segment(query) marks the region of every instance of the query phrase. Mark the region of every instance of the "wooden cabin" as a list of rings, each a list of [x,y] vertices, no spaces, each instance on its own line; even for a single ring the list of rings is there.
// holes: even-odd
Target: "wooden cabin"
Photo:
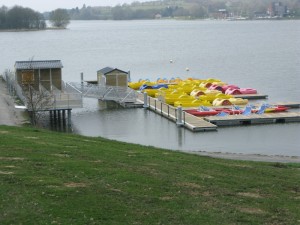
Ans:
[[[128,82],[129,72],[126,72],[116,68],[106,67],[102,69],[97,71],[97,76],[98,84],[102,85],[103,86],[113,86],[126,87],[128,86]]]
[[[42,61],[15,61],[15,78],[21,87],[29,84],[33,86],[36,90],[40,90],[41,86],[42,86],[51,92],[55,88],[61,91],[62,87],[62,70],[63,66],[60,60],[44,60]]]

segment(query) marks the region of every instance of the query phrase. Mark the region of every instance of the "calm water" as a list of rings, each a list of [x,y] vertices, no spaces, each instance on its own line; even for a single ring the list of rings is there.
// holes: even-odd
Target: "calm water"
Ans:
[[[169,78],[178,76],[182,78],[192,77],[201,78],[214,77],[239,86],[257,88],[260,93],[268,94],[270,103],[278,101],[300,101],[300,21],[117,21],[73,21],[67,30],[32,32],[0,32],[0,45],[2,50],[0,72],[7,68],[13,68],[15,60],[27,60],[33,57],[35,60],[50,59],[61,59],[64,65],[63,76],[64,81],[79,81],[79,73],[83,72],[86,80],[94,80],[96,76],[96,71],[106,66],[118,67],[123,70],[131,70],[131,79],[135,81],[141,78],[154,80],[159,77]],[[73,117],[74,129],[81,134],[91,136],[100,136],[123,141],[187,151],[231,152],[236,153],[300,156],[300,123],[243,127],[221,128],[217,132],[193,133],[182,128],[177,128],[175,124],[149,111],[142,109],[112,109],[100,110],[97,100],[85,99],[85,109],[74,110]]]

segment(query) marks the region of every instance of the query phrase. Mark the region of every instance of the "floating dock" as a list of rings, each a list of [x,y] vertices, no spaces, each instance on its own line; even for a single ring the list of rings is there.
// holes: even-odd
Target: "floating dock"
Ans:
[[[144,93],[138,93],[138,101],[144,105],[145,107],[166,118],[174,122],[178,125],[183,126],[190,130],[195,132],[200,131],[216,131],[219,126],[236,126],[241,125],[262,124],[283,123],[296,122],[300,122],[300,112],[292,112],[270,113],[245,115],[237,114],[238,115],[217,116],[201,117],[197,117],[188,113],[184,111],[177,112],[182,108],[177,108],[167,104],[155,98],[150,97],[146,95],[147,103],[144,102],[145,98]],[[281,105],[286,106],[292,108],[300,108],[300,103],[294,102],[278,102],[273,105]]]
[[[267,99],[268,97],[268,95],[260,94],[249,94],[245,95],[241,94],[242,95],[234,95],[235,98],[241,98],[251,100],[263,99]]]
[[[204,119],[209,122],[218,126],[233,126],[240,125],[261,124],[268,124],[277,123],[296,122],[300,122],[300,112],[283,112],[281,113],[274,113],[254,114],[254,113],[250,115],[230,115],[222,117],[220,116],[215,116],[205,117]]]

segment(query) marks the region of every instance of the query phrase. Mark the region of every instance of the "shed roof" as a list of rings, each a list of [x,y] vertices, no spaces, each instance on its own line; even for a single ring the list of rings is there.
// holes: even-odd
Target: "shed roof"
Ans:
[[[42,69],[59,68],[63,68],[63,66],[60,60],[44,60],[42,61],[16,61],[15,64],[15,69]]]
[[[105,75],[106,74],[112,72],[112,71],[117,70],[124,73],[128,74],[129,73],[122,70],[115,68],[110,67],[106,67],[101,69],[97,72],[100,72]]]

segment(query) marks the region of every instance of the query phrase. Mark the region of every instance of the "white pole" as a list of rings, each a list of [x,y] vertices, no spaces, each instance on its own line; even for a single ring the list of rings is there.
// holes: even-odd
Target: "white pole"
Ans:
[[[146,92],[144,92],[144,103],[143,107],[146,108],[148,108],[148,96]]]
[[[178,107],[177,108],[177,121],[176,122],[177,126],[182,126],[183,125],[182,118],[182,107],[180,106]]]

